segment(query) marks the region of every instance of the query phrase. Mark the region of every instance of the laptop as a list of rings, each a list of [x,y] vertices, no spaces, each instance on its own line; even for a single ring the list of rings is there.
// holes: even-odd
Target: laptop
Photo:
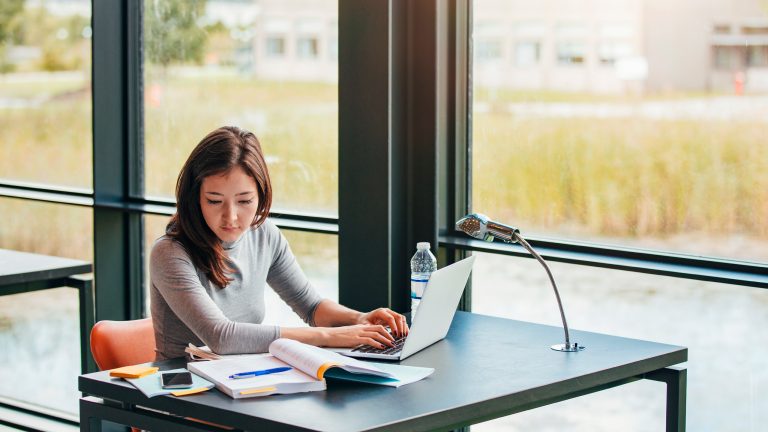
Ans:
[[[398,361],[404,359],[445,338],[454,316],[460,299],[473,266],[475,256],[471,256],[453,264],[433,272],[428,283],[414,320],[411,325],[407,337],[396,340],[396,347],[375,348],[367,345],[363,345],[353,348],[329,348],[331,350],[347,356],[361,358],[369,358]]]

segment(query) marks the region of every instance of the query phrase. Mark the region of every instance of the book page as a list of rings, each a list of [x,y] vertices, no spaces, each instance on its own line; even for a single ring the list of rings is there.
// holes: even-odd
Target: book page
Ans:
[[[286,363],[271,355],[265,354],[255,354],[230,357],[219,360],[189,363],[187,369],[215,383],[218,388],[233,397],[254,396],[276,393],[291,393],[303,391],[325,390],[325,383],[302,371],[293,365],[294,369],[283,372],[256,376],[240,379],[233,379],[229,376],[239,373],[268,369],[286,366]],[[253,393],[260,389],[270,389],[270,393],[260,394]]]
[[[392,377],[392,375],[370,364],[358,360],[343,356],[337,353],[289,339],[280,338],[270,344],[269,350],[272,355],[312,376],[318,379],[323,379],[325,371],[332,367],[340,367],[348,372],[368,374],[386,377]]]

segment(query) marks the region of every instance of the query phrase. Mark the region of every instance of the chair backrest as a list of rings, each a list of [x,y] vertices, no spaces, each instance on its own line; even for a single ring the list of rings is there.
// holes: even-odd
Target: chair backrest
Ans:
[[[151,317],[137,320],[123,321],[113,321],[103,320],[96,323],[91,331],[90,340],[91,351],[94,359],[100,370],[106,370],[153,361],[155,360],[155,343],[154,332]]]

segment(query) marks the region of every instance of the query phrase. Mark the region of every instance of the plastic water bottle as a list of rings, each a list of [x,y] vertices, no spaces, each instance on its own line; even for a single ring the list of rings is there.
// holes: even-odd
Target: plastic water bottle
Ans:
[[[419,242],[417,245],[417,250],[411,261],[411,323],[413,321],[431,275],[431,273],[437,269],[437,260],[430,250],[430,242]]]

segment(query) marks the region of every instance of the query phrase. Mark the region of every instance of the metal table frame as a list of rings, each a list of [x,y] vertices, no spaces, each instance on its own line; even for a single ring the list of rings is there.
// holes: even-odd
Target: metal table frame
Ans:
[[[92,265],[85,261],[0,249],[0,296],[31,292],[63,287],[70,287],[78,290],[79,298],[79,320],[81,351],[81,367],[82,373],[98,370],[91,357],[88,343],[90,331],[95,322],[95,307],[92,277],[81,275],[92,271]],[[8,268],[9,265],[18,266],[15,268]]]
[[[562,333],[561,328],[458,312],[446,339],[405,360],[403,364],[435,367],[436,373],[426,379],[397,389],[354,383],[331,382],[327,391],[234,400],[216,390],[184,398],[161,396],[148,399],[126,382],[110,378],[106,372],[84,375],[79,378],[79,388],[87,395],[80,400],[81,431],[98,431],[102,419],[151,430],[176,431],[208,431],[217,429],[189,418],[227,425],[239,430],[304,431],[351,431],[450,430],[562,401],[644,379],[664,382],[666,386],[666,431],[685,431],[687,370],[674,366],[687,360],[687,348],[585,332],[573,332],[588,349],[578,353],[561,353],[550,350],[548,343]],[[183,358],[156,363],[164,370],[185,365]],[[500,338],[502,343],[488,351],[489,341]]]

